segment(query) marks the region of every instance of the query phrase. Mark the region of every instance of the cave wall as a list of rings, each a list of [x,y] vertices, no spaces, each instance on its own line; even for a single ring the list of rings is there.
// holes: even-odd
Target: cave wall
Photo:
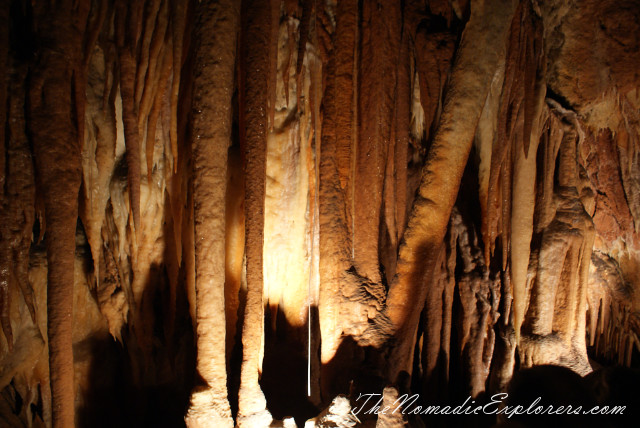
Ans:
[[[601,364],[638,365],[640,253],[640,4],[636,1],[293,0],[215,1],[149,0],[42,1],[3,0],[0,9],[0,177],[0,418],[7,426],[111,426],[120,424],[174,426],[263,426],[292,414],[299,424],[314,415],[320,425],[334,396],[384,391],[386,401],[403,391],[418,393],[428,402],[504,391],[516,369],[554,363],[586,375]],[[380,426],[397,426],[402,420],[379,420]]]

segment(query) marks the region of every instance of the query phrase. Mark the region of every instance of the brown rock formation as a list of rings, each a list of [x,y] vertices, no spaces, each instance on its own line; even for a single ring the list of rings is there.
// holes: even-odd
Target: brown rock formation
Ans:
[[[81,158],[77,122],[83,120],[76,117],[78,105],[73,96],[73,88],[82,73],[80,51],[85,22],[88,11],[86,4],[74,7],[71,1],[56,7],[41,6],[34,11],[39,27],[39,36],[50,42],[40,52],[37,65],[32,69],[32,78],[28,97],[31,135],[40,190],[43,198],[46,224],[47,262],[47,330],[52,406],[52,426],[57,427],[74,426],[74,400],[73,342],[72,335],[74,302],[73,298],[75,235],[78,212],[78,193],[81,182]]]
[[[187,418],[187,425],[199,427],[214,427],[233,426],[227,395],[226,380],[225,261],[226,214],[227,153],[231,143],[231,127],[232,123],[231,102],[234,86],[234,69],[239,12],[237,1],[218,4],[208,2],[200,4],[197,10],[199,24],[195,42],[197,43],[193,103],[193,153],[194,228],[196,299],[197,371],[206,384],[204,390],[195,391]]]
[[[238,426],[268,426],[272,419],[266,408],[266,402],[258,382],[262,364],[264,334],[263,279],[264,211],[266,184],[266,154],[268,119],[268,101],[271,24],[271,5],[267,2],[256,1],[243,4],[243,35],[241,41],[240,87],[241,135],[244,153],[245,189],[245,247],[247,290],[244,321],[242,333],[243,356],[240,382]]]
[[[313,426],[489,426],[502,421],[491,417],[462,419],[407,413],[416,407],[486,400],[492,393],[518,387],[529,366],[561,365],[583,375],[600,365],[638,366],[640,293],[640,51],[637,0],[612,1],[462,0],[206,0],[115,0],[45,1],[0,1],[0,351],[0,426],[301,426],[308,418]],[[365,404],[361,394],[378,394],[379,405],[397,411],[376,415],[377,398]],[[418,393],[414,404],[401,400]],[[569,387],[575,373],[563,377]]]

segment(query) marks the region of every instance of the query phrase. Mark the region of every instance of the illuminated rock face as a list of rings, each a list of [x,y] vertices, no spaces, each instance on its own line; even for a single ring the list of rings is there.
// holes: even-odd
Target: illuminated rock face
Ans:
[[[637,366],[640,263],[640,8],[637,1],[290,0],[248,1],[111,0],[50,3],[16,0],[0,6],[0,280],[0,425],[17,426],[263,426],[294,423],[355,425],[360,422],[350,412],[359,393],[379,394],[385,406],[404,393],[420,394],[424,402],[451,402],[505,390],[514,372],[531,365],[558,364],[585,376],[596,363]],[[407,417],[369,415],[361,422],[400,427]]]

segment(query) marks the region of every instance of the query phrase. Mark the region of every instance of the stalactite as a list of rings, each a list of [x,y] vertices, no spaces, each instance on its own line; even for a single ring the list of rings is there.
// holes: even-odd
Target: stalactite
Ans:
[[[87,107],[85,111],[85,134],[82,145],[83,159],[83,182],[84,196],[81,200],[79,215],[84,227],[91,250],[96,276],[96,284],[99,289],[102,252],[102,228],[105,217],[105,210],[109,197],[109,182],[115,161],[116,138],[115,110],[113,104],[103,104],[103,98],[108,82],[102,80],[103,73],[107,74],[111,64],[107,60],[106,55],[98,55],[103,51],[97,46],[87,65],[87,82],[85,90]]]
[[[173,173],[170,168],[163,168],[167,189],[170,215],[172,221],[173,239],[175,258],[170,269],[170,303],[168,322],[173,326],[176,321],[180,321],[181,284],[184,268],[187,264],[185,260],[185,240],[194,238],[190,229],[185,230],[188,224],[189,208],[189,198],[192,198],[192,178],[188,173],[192,167],[192,145],[187,143],[190,137],[189,127],[193,95],[193,74],[195,60],[193,53],[193,33],[189,30],[190,26],[185,23],[185,31],[183,42],[183,52],[189,52],[184,59],[183,69],[191,72],[181,74],[180,93],[176,110],[178,125],[178,144],[179,148],[178,159],[172,159],[177,165],[177,172]],[[166,134],[155,135],[161,141],[165,140],[165,145],[160,165],[167,162],[169,152],[166,148]],[[187,22],[191,23],[195,21],[195,7],[188,7],[185,11]],[[167,70],[167,78],[161,77],[161,81],[166,87],[163,92],[165,100],[170,78]],[[171,109],[167,106],[162,110],[164,118]],[[166,118],[160,123],[166,123]],[[162,126],[163,132],[167,126]]]
[[[28,254],[31,242],[33,225],[35,218],[35,185],[31,151],[26,133],[25,114],[23,105],[25,97],[25,87],[19,79],[20,74],[26,71],[24,66],[14,63],[7,84],[7,113],[11,119],[6,126],[6,150],[3,162],[7,165],[5,182],[3,184],[4,193],[0,207],[0,239],[2,255],[0,259],[0,285],[2,296],[0,307],[2,327],[10,351],[13,347],[13,336],[10,317],[12,288],[20,289],[33,324],[37,324],[34,294],[28,280]]]
[[[0,269],[0,324],[6,340],[9,352],[13,351],[13,346],[14,340],[10,317],[11,301],[11,264],[12,260],[11,229],[8,224],[13,220],[11,215],[8,211],[9,207],[5,200],[5,184],[10,185],[13,177],[10,176],[11,171],[6,171],[2,183],[3,203],[0,207],[0,218],[2,225],[0,228],[0,242],[2,243]],[[2,163],[6,164],[10,154],[9,150],[3,150],[2,155]],[[3,115],[2,119],[4,124],[5,116]]]
[[[411,103],[410,37],[406,22],[403,29],[398,61],[396,94],[395,117],[396,140],[395,149],[395,196],[396,200],[395,213],[397,228],[396,242],[400,242],[405,227],[407,214],[407,176],[408,154],[410,139]]]
[[[137,46],[137,39],[135,30],[140,24],[137,20],[142,20],[142,14],[138,9],[142,9],[142,2],[135,4],[131,10],[127,12],[126,3],[121,0],[116,4],[116,33],[119,61],[119,80],[122,99],[126,150],[127,156],[129,196],[130,208],[135,229],[138,230],[140,226],[140,139],[139,135],[137,110],[135,102],[135,78],[136,72],[135,53]]]
[[[341,38],[335,38],[333,48],[340,68],[339,73],[344,73],[336,77],[341,92],[335,95],[340,97],[341,104],[339,121],[336,127],[336,165],[338,169],[339,184],[345,198],[344,205],[350,218],[353,214],[352,203],[352,189],[355,188],[354,177],[355,171],[351,171],[355,160],[355,139],[359,130],[357,123],[353,119],[357,109],[357,91],[356,87],[358,80],[356,72],[356,56],[353,52],[357,52],[357,6],[347,11],[338,10],[338,14],[347,14],[342,21],[348,34]],[[352,243],[348,236],[350,247]],[[340,47],[336,43],[341,43]]]
[[[242,333],[243,357],[239,395],[238,426],[268,426],[271,422],[271,415],[266,409],[266,401],[258,383],[261,367],[263,340],[263,261],[264,207],[266,171],[266,156],[267,134],[269,123],[268,107],[271,20],[263,18],[271,16],[270,2],[254,1],[244,5],[243,39],[241,43],[241,63],[240,67],[241,91],[240,108],[243,112],[240,125],[245,134],[241,136],[244,148],[245,172],[245,243],[247,290],[244,324]]]
[[[623,123],[619,132],[618,145],[618,155],[621,168],[620,168],[626,199],[630,210],[634,220],[636,233],[640,232],[640,173],[638,172],[640,169],[640,115],[629,100],[625,98],[621,103],[621,108],[623,119]]]
[[[303,85],[305,71],[304,62],[307,50],[306,45],[311,39],[310,33],[313,22],[315,27],[316,14],[315,6],[311,0],[303,0],[301,17],[298,29],[299,36],[296,63],[296,87],[300,89]],[[298,91],[297,95],[298,99],[296,104],[300,109],[304,104],[301,100],[302,92]],[[296,7],[298,4],[296,0]],[[304,39],[304,44],[302,43]]]
[[[351,146],[351,118],[349,114],[341,114],[341,107],[352,105],[352,76],[353,68],[352,55],[355,38],[357,11],[357,2],[349,0],[340,2],[333,47],[326,70],[326,88],[323,99],[323,118],[320,151],[315,153],[319,160],[319,255],[320,291],[318,307],[322,341],[321,346],[321,362],[326,366],[337,351],[341,332],[340,326],[345,326],[339,307],[343,275],[348,268],[349,252],[349,240],[344,207],[345,197],[340,183],[338,147]],[[325,383],[323,390],[327,392],[327,384],[331,378],[327,372],[322,378]]]
[[[485,260],[489,261],[495,248],[495,241],[498,235],[501,224],[511,219],[503,219],[501,215],[503,210],[502,191],[509,183],[501,184],[500,177],[505,168],[511,170],[511,156],[506,156],[512,143],[520,135],[523,122],[523,118],[520,112],[524,96],[523,80],[518,77],[524,72],[524,53],[519,49],[525,42],[524,38],[528,36],[526,29],[526,12],[530,6],[522,1],[516,11],[510,30],[505,67],[501,104],[498,113],[498,120],[495,139],[492,147],[490,172],[488,190],[487,215],[487,236],[485,240]],[[502,232],[508,233],[509,228]],[[519,283],[517,279],[514,283]]]
[[[296,75],[297,87],[301,87],[301,75],[303,67],[307,41],[309,40],[309,27],[311,18],[312,0],[302,0],[302,11],[299,28],[299,36],[298,51],[296,65]]]
[[[562,137],[557,160],[558,169],[555,190],[555,211],[552,221],[543,229],[540,247],[534,267],[537,271],[531,289],[531,296],[520,347],[521,360],[525,366],[556,361],[571,368],[579,373],[588,373],[591,369],[587,360],[585,339],[588,271],[594,236],[593,223],[578,196],[578,177],[577,146],[580,134],[579,125],[574,114],[563,109],[556,103],[549,101],[553,115],[559,115],[563,123],[554,122],[561,126]],[[553,144],[552,138],[547,144]]]
[[[169,51],[167,50],[164,55],[162,63],[160,76],[158,82],[159,83],[148,117],[146,140],[146,151],[147,179],[149,186],[153,177],[154,154],[156,141],[156,129],[160,112],[167,87],[166,83],[170,76],[172,70],[170,61],[171,57]]]
[[[6,153],[5,128],[7,121],[7,108],[6,104],[8,89],[9,39],[9,0],[4,0],[0,5],[0,60],[4,65],[0,70],[0,159],[5,159]],[[0,162],[0,197],[4,197],[6,174],[6,167],[5,162]]]
[[[378,263],[384,270],[384,279],[385,283],[390,283],[395,272],[395,268],[397,251],[397,242],[398,228],[395,207],[396,209],[396,173],[395,169],[396,163],[395,157],[396,147],[396,139],[395,116],[392,121],[388,151],[384,171],[384,184],[382,190],[382,207],[381,212],[382,218],[379,235],[380,247],[378,257]]]
[[[146,5],[144,12],[144,16],[143,32],[141,38],[141,45],[137,59],[138,66],[136,71],[135,86],[135,104],[140,105],[144,90],[147,76],[151,75],[154,71],[155,58],[161,45],[157,39],[164,39],[159,37],[162,32],[162,27],[158,28],[156,24],[156,20],[159,13],[161,0],[153,0]],[[156,39],[152,47],[152,38]]]
[[[100,0],[97,10],[89,15],[91,19],[87,25],[86,41],[83,51],[82,63],[83,71],[77,75],[83,79],[78,81],[74,90],[76,94],[76,103],[81,103],[82,107],[77,109],[78,133],[79,141],[83,154],[90,153],[95,153],[95,163],[100,166],[96,169],[89,156],[83,156],[83,175],[84,200],[81,199],[80,210],[80,218],[82,219],[92,252],[92,258],[96,272],[100,272],[101,236],[100,229],[104,218],[103,214],[106,202],[104,198],[106,191],[106,171],[101,166],[110,162],[95,152],[98,145],[95,137],[95,127],[101,128],[104,124],[97,119],[96,111],[100,105],[105,93],[110,86],[109,81],[95,78],[97,73],[92,73],[97,67],[101,67],[101,72],[108,76],[107,68],[110,64],[107,60],[105,55],[93,55],[101,51],[101,47],[97,46],[109,9],[107,0]],[[115,137],[106,139],[115,146]],[[113,160],[113,147],[107,159]],[[99,170],[98,177],[94,176],[95,169]],[[88,126],[91,122],[92,115],[94,127]],[[106,103],[102,103],[102,107],[106,112]],[[95,281],[98,285],[100,279],[98,275]],[[89,98],[95,94],[95,101]],[[93,194],[97,190],[98,195]],[[98,206],[97,210],[94,201]]]
[[[608,255],[598,251],[593,251],[591,258],[591,273],[589,277],[588,298],[588,314],[589,324],[588,331],[589,345],[593,347],[596,356],[611,362],[630,365],[630,354],[635,347],[639,346],[637,335],[638,319],[631,308],[632,288],[625,280],[617,262]],[[619,337],[622,344],[614,342],[611,337],[612,332]]]
[[[236,1],[231,0],[224,3],[207,2],[199,5],[193,108],[193,143],[195,243],[197,364],[197,370],[205,383],[204,389],[194,391],[190,410],[186,418],[188,426],[201,427],[234,426],[227,398],[225,336],[226,327],[225,314],[225,207],[227,172],[227,152],[231,142],[231,102],[234,86],[236,39],[239,12]]]
[[[499,116],[498,144],[509,145],[511,152],[511,161],[508,167],[512,172],[512,182],[507,203],[511,208],[509,212],[503,213],[503,222],[505,215],[509,222],[508,228],[502,231],[503,237],[508,236],[503,244],[503,251],[509,251],[509,258],[513,291],[513,309],[515,334],[518,341],[520,333],[520,327],[524,318],[525,293],[531,242],[533,231],[535,199],[536,195],[535,182],[537,163],[536,155],[541,131],[541,124],[545,119],[543,105],[546,89],[540,81],[545,72],[542,45],[542,24],[528,5],[521,9],[519,36],[517,40],[512,39],[514,51],[521,52],[515,61],[514,74],[524,76],[523,80],[509,82],[509,57],[507,63],[505,85],[510,84],[510,89],[505,88],[513,99],[512,112],[505,117]],[[505,243],[510,245],[509,249],[504,248]],[[506,264],[506,253],[502,263]],[[508,139],[502,144],[502,137]],[[512,125],[507,121],[511,116]]]
[[[489,236],[494,236],[495,221],[493,212],[495,211],[495,199],[488,195],[495,190],[491,188],[492,182],[492,154],[498,126],[498,112],[501,102],[501,92],[504,79],[505,65],[502,60],[491,82],[491,86],[479,121],[474,144],[479,161],[478,168],[478,190],[481,213],[481,232],[483,236],[485,264],[490,264],[493,242]]]
[[[294,48],[296,36],[296,26],[293,18],[288,16],[286,20],[287,42],[287,49],[286,58],[282,72],[282,84],[284,88],[285,96],[285,103],[287,107],[290,105],[290,96],[289,98],[290,90],[289,86],[290,74],[290,68],[292,61],[294,53]],[[295,81],[298,82],[297,78]]]
[[[356,168],[354,182],[356,189],[370,189],[367,193],[355,192],[355,206],[359,207],[354,213],[354,250],[356,267],[361,275],[376,283],[381,281],[378,256],[379,244],[379,231],[382,216],[383,192],[385,181],[385,167],[390,146],[391,132],[395,103],[396,68],[401,36],[401,16],[398,2],[387,2],[377,3],[366,1],[363,4],[360,39],[361,43],[361,59],[358,94],[358,144],[356,152]]]
[[[424,113],[424,127],[427,139],[431,138],[433,129],[436,125],[437,113],[441,108],[445,83],[447,79],[455,50],[455,36],[448,31],[438,32],[431,35],[426,27],[420,27],[415,34],[416,64],[418,72],[420,91],[420,100]]]
[[[397,51],[395,75],[396,79],[393,97],[393,112],[390,127],[390,139],[385,166],[383,192],[383,211],[380,234],[379,264],[383,267],[385,276],[384,280],[388,285],[395,274],[395,269],[400,231],[403,227],[406,214],[406,180],[407,158],[410,124],[409,102],[410,98],[409,34],[401,15],[398,24],[400,28],[395,30],[399,33],[396,47]],[[403,207],[400,214],[398,211],[398,207]]]
[[[508,257],[511,245],[510,239],[511,219],[511,214],[512,210],[511,201],[512,195],[511,188],[513,169],[513,158],[512,149],[509,145],[505,156],[506,160],[502,165],[500,169],[500,197],[501,217],[500,231],[502,254],[502,270],[506,270],[508,263]],[[533,209],[530,210],[532,215]],[[530,192],[531,196],[534,193]]]
[[[434,277],[426,295],[425,305],[422,313],[422,317],[424,325],[423,342],[421,353],[421,362],[424,373],[422,377],[423,381],[423,390],[426,395],[426,400],[435,401],[446,391],[448,380],[450,356],[450,343],[452,324],[453,291],[456,283],[455,278],[457,234],[457,229],[451,226],[444,241],[434,273]]]
[[[276,108],[277,85],[278,44],[278,38],[280,23],[281,0],[269,0],[270,4],[270,25],[269,62],[269,67],[268,72],[269,78],[268,85],[268,114],[269,122],[268,126],[270,130],[274,128],[274,120]]]
[[[78,70],[74,70],[72,94],[74,98],[73,102],[75,111],[75,120],[76,134],[78,141],[78,147],[82,147],[85,136],[85,120],[86,102],[85,89],[87,85],[87,77],[88,57],[83,56],[84,53],[91,51],[93,46],[87,43],[95,39],[95,33],[100,31],[100,26],[96,26],[96,28],[92,28],[88,18],[91,7],[90,2],[81,2],[76,5],[76,12],[79,20],[85,28],[82,30],[87,32],[83,35],[83,39],[79,43],[79,47],[80,51],[76,54],[78,58]],[[102,24],[98,21],[98,25]]]
[[[139,126],[142,127],[153,104],[154,96],[158,90],[158,85],[166,83],[166,78],[162,75],[168,63],[173,72],[174,46],[174,41],[170,33],[173,21],[169,19],[169,13],[171,12],[167,3],[163,2],[161,7],[157,4],[157,17],[153,29],[153,36],[150,41],[150,46],[141,46],[140,51],[145,49],[150,52],[138,60],[139,65],[137,71],[141,75],[138,77],[141,81],[136,84],[141,85],[141,93],[136,92],[136,103],[139,107]],[[173,79],[171,79],[170,84],[173,88]]]
[[[331,33],[332,35],[334,25],[330,18],[330,5],[323,2],[314,1],[312,13],[313,28],[309,31],[311,32],[312,45],[319,50],[320,57],[324,66],[328,61],[328,54],[331,49]]]
[[[356,192],[355,179],[357,164],[357,158],[356,154],[358,149],[359,123],[358,105],[359,95],[359,79],[361,63],[360,59],[361,35],[361,30],[359,22],[361,13],[357,10],[355,30],[355,41],[353,45],[353,55],[352,89],[353,95],[351,107],[352,107],[351,128],[351,141],[348,172],[350,184],[346,189],[346,195],[347,225],[350,241],[350,254],[352,261],[355,257],[354,237],[355,223],[355,214],[356,209],[355,202],[355,194]]]
[[[181,73],[183,62],[183,49],[186,19],[187,2],[177,0],[173,0],[171,6],[173,20],[172,21],[173,64],[173,76],[171,85],[170,100],[171,117],[170,118],[170,132],[171,150],[173,161],[174,173],[177,172],[178,164],[178,98],[180,89]]]
[[[421,302],[424,297],[424,288],[420,285],[424,277],[430,277],[437,258],[437,251],[444,236],[449,215],[453,206],[462,175],[472,143],[478,121],[493,77],[503,50],[515,6],[511,1],[486,4],[473,10],[459,47],[439,125],[429,152],[427,162],[423,168],[420,186],[399,251],[397,272],[389,291],[385,314],[391,321],[397,336],[412,337],[411,331],[416,324],[417,308],[406,306],[408,296],[417,296]],[[394,347],[394,355],[398,356],[389,372],[392,379],[399,371],[407,368],[410,343],[406,338]],[[466,121],[458,121],[458,117],[465,117]],[[463,84],[466,90],[459,90]]]
[[[536,208],[536,220],[534,226],[536,234],[542,232],[549,224],[552,220],[555,213],[554,198],[554,181],[556,166],[556,160],[563,136],[562,128],[560,124],[560,119],[555,115],[550,114],[546,123],[544,132],[542,136],[543,151],[542,188],[540,192],[542,195],[540,202]]]
[[[10,317],[11,298],[9,286],[10,284],[10,273],[8,264],[10,257],[7,250],[2,250],[3,264],[0,268],[0,321],[5,338],[7,342],[9,351],[13,351],[13,334]],[[6,232],[2,230],[2,235],[6,235]],[[2,242],[6,241],[3,237]]]
[[[592,215],[599,235],[609,242],[613,242],[620,237],[624,237],[630,241],[634,239],[628,233],[634,229],[634,221],[625,194],[623,182],[623,174],[618,173],[622,168],[617,153],[617,146],[613,133],[608,130],[602,130],[593,135],[589,133],[587,140],[588,153],[584,161],[586,169],[594,188],[598,190],[596,194],[594,211],[589,213]]]
[[[30,125],[40,188],[44,199],[47,227],[46,235],[48,270],[48,296],[47,300],[49,360],[51,386],[53,427],[68,427],[74,425],[74,384],[72,339],[75,232],[78,213],[77,197],[81,180],[81,160],[74,114],[72,92],[74,71],[79,73],[78,64],[82,29],[72,23],[73,18],[79,19],[69,1],[51,10],[42,4],[35,12],[39,25],[39,34],[54,42],[49,48],[42,51],[37,67],[33,71],[29,92],[30,112]]]
[[[156,138],[155,132],[157,119],[159,114],[167,83],[172,71],[173,60],[172,39],[165,45],[165,37],[169,26],[168,13],[168,5],[165,1],[160,8],[160,2],[153,5],[149,14],[154,18],[154,26],[145,31],[145,36],[141,50],[141,57],[138,61],[136,81],[136,103],[139,107],[138,114],[138,127],[141,139],[144,135],[145,126],[147,131],[145,152],[147,164],[147,178],[150,182],[151,172],[149,166],[153,164],[153,149]],[[145,26],[151,25],[147,19]],[[147,32],[153,32],[152,38]]]
[[[491,272],[484,262],[480,236],[466,206],[468,197],[468,187],[459,197],[458,202],[452,213],[447,233],[434,273],[434,279],[429,288],[422,316],[423,339],[421,353],[423,391],[426,395],[427,402],[437,402],[448,398],[449,376],[460,377],[468,389],[471,397],[477,397],[486,390],[497,344],[496,324],[500,315],[499,306],[502,298],[500,277]],[[450,366],[451,357],[463,363],[461,367]]]

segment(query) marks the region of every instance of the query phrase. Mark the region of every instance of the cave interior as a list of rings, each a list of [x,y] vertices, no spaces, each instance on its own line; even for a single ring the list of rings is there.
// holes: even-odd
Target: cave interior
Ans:
[[[495,394],[508,393],[508,403],[530,403],[538,395],[549,404],[626,405],[626,418],[565,416],[561,426],[637,426],[640,401],[640,0],[0,0],[0,425],[10,427],[102,427],[129,426],[209,428],[316,427],[540,427],[541,419],[492,415],[452,416],[419,413],[420,407],[489,402]]]

